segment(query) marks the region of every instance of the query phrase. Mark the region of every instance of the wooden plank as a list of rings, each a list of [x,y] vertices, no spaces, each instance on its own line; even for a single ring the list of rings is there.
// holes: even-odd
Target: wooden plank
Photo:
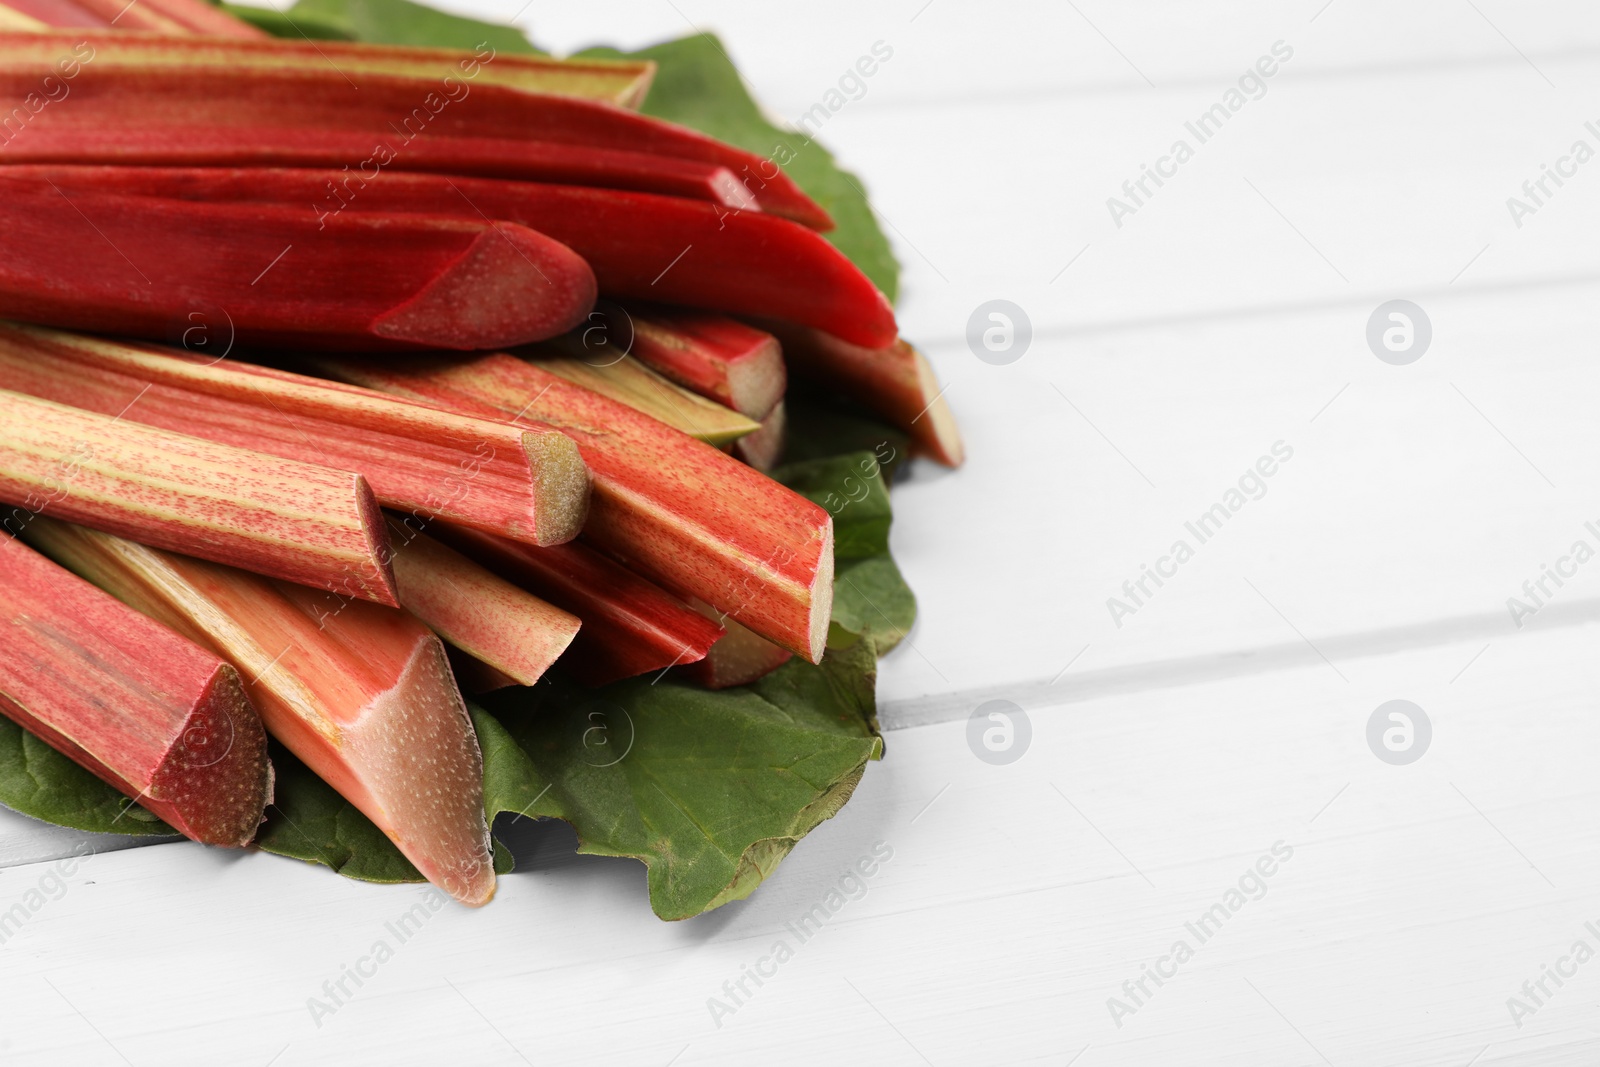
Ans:
[[[1468,686],[1447,681],[1474,643],[1360,660],[1347,684],[1322,665],[1034,710],[1031,748],[1011,766],[988,766],[968,751],[964,721],[899,732],[846,811],[814,833],[753,900],[683,924],[662,924],[647,914],[642,871],[630,862],[572,858],[509,878],[489,910],[439,909],[404,944],[385,926],[422,899],[419,889],[358,886],[308,866],[181,845],[94,857],[7,940],[8,1063],[115,1061],[104,1041],[133,1062],[165,1061],[180,1030],[186,1062],[265,1062],[287,1045],[282,1062],[437,1061],[449,1054],[558,1062],[815,1062],[845,1047],[888,1062],[1063,1062],[1086,1045],[1105,1062],[1318,1062],[1306,1039],[1333,1063],[1559,1062],[1593,1052],[1586,975],[1515,1027],[1504,1002],[1582,936],[1600,883],[1592,753],[1600,738],[1593,682],[1568,668],[1593,640],[1580,627],[1531,636],[1505,657],[1476,664]],[[1106,1003],[1177,940],[1278,841],[1292,851],[1169,980],[1117,1026]],[[1400,695],[1422,704],[1435,726],[1431,749],[1410,767],[1383,764],[1366,747],[1363,728],[1376,703]],[[803,943],[789,926],[880,841],[894,854]],[[306,1001],[386,938],[395,953],[318,1028]],[[784,939],[794,954],[717,1025],[707,1003]],[[7,908],[50,869],[37,864],[5,872]],[[547,833],[535,847],[560,851],[563,834]]]

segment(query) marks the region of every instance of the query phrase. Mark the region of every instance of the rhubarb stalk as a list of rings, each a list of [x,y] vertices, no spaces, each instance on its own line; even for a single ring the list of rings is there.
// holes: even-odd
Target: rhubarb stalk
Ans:
[[[631,303],[625,308],[610,309],[603,303],[578,330],[552,341],[589,362],[605,361],[625,352],[688,389],[759,422],[768,418],[786,392],[786,375],[781,348],[773,335],[726,316],[684,309]]]
[[[886,347],[866,348],[821,331],[777,322],[763,323],[781,339],[791,374],[850,397],[911,436],[917,451],[946,466],[957,467],[964,461],[964,448],[956,421],[929,362],[923,354],[902,339]]]
[[[428,356],[395,358],[379,364],[332,357],[317,360],[316,367],[333,377],[476,415],[544,422],[572,435],[591,471],[594,485],[591,514],[583,536],[592,544],[682,596],[698,597],[765,637],[819,663],[830,619],[833,572],[833,522],[826,510],[715,449],[635,411],[508,354],[492,353],[457,361]]]
[[[160,339],[194,312],[217,310],[230,322],[243,343],[284,343],[342,350],[417,348],[478,349],[530,342],[564,332],[583,318],[594,300],[594,276],[575,252],[516,224],[465,219],[342,215],[320,221],[305,207],[203,203],[70,190],[48,180],[26,179],[0,168],[0,317]],[[98,249],[92,254],[63,256],[61,248]]]
[[[569,183],[709,199],[730,211],[771,212],[821,230],[833,225],[827,214],[769,161],[694,131],[598,101],[524,91],[491,83],[431,83],[379,73],[363,74],[358,90],[334,67],[228,69],[173,64],[100,62],[118,55],[125,37],[111,33],[93,42],[94,60],[82,64],[71,85],[72,107],[48,107],[29,114],[26,137],[16,137],[5,147],[8,161],[163,165],[348,166],[370,182],[384,169]],[[21,99],[39,87],[31,69],[0,66],[0,97]]]
[[[582,627],[559,666],[585,685],[594,686],[703,659],[724,632],[722,627],[649,582],[580,543],[541,550],[471,530],[441,527],[440,536],[465,556],[582,619]],[[494,688],[493,679],[484,679],[484,688]]]
[[[486,46],[474,51],[344,42],[268,39],[240,21],[200,3],[208,11],[249,32],[248,38],[222,40],[217,35],[165,37],[145,35],[116,35],[100,30],[22,34],[0,33],[0,65],[33,68],[50,65],[83,42],[93,48],[91,63],[103,69],[115,68],[132,73],[180,68],[200,70],[212,76],[254,71],[312,71],[321,75],[333,67],[355,81],[369,74],[416,80],[412,107],[430,92],[455,91],[459,83],[490,84],[529,92],[592,99],[635,109],[643,100],[654,74],[654,64],[619,60],[561,59],[540,56],[499,54]],[[13,9],[51,26],[105,26],[69,0],[8,0]],[[168,6],[181,1],[186,8],[199,0],[162,0]],[[141,0],[136,9],[148,9],[152,0]],[[80,21],[68,22],[75,12],[80,12]]]
[[[766,640],[730,618],[723,617],[708,605],[697,601],[690,605],[708,618],[720,621],[726,632],[716,642],[702,660],[679,668],[677,674],[710,689],[720,689],[747,684],[767,675],[788,661],[793,653]]]
[[[264,730],[237,671],[216,656],[121,603],[12,538],[0,538],[0,618],[6,626],[5,655],[0,657],[0,711],[195,841],[241,848],[254,837],[273,791]]]
[[[223,656],[245,676],[267,730],[386,833],[427,879],[467,905],[482,905],[494,896],[495,878],[482,790],[482,759],[476,736],[439,639],[410,614],[357,601],[334,605],[314,591],[155,549],[79,527],[45,521],[30,528],[29,537],[50,556],[133,607]]]
[[[733,314],[766,317],[818,328],[856,344],[877,348],[894,344],[898,333],[892,308],[881,292],[827,239],[794,222],[755,212],[732,213],[716,205],[683,198],[594,188],[390,172],[371,182],[349,171],[199,168],[40,166],[7,167],[0,174],[51,182],[69,196],[115,193],[219,202],[288,205],[304,212],[356,214],[416,213],[479,222],[488,217],[528,227],[570,247],[591,266],[602,292],[612,297],[659,301]]]
[[[580,630],[580,619],[532,595],[430,537],[391,520],[390,529],[395,548],[393,563],[401,604],[453,646],[495,670],[511,684],[533,686],[568,647]]]
[[[14,505],[1,523],[10,537],[22,532],[41,511],[165,548],[235,565],[263,574],[390,605],[397,604],[381,512],[364,479],[358,474],[293,461],[189,437],[15,393],[0,390],[0,501]]]
[[[781,402],[760,424],[757,431],[741,438],[733,444],[733,454],[758,471],[766,472],[776,467],[781,460],[787,441],[787,410]]]
[[[626,358],[605,362],[549,354],[542,345],[519,353],[543,369],[568,381],[628,406],[686,434],[712,445],[728,445],[761,429],[760,423],[677,385],[642,363]]]
[[[209,357],[0,322],[0,389],[6,389],[230,445],[313,464],[339,464],[365,475],[380,503],[407,513],[422,525],[439,517],[544,546],[575,538],[588,511],[588,474],[572,440],[558,431],[461,416],[380,393],[218,357],[226,354],[225,323],[197,314],[187,333],[190,344],[217,348],[218,356]]]

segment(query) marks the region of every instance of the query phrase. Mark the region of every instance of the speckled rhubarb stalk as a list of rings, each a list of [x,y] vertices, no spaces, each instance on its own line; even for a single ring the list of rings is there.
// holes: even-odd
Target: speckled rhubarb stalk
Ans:
[[[219,654],[240,670],[268,731],[387,834],[425,877],[465,904],[478,906],[492,899],[496,882],[482,792],[482,759],[476,736],[439,639],[412,615],[366,603],[326,597],[311,590],[154,549],[80,527],[45,520],[30,528],[29,538],[52,557],[126,603]]]
[[[590,469],[595,489],[583,539],[680,595],[698,597],[763,636],[818,663],[822,657],[830,618],[834,566],[832,517],[823,508],[713,448],[618,403],[505,353],[492,353],[461,360],[422,356],[368,362],[332,357],[318,359],[317,369],[343,380],[486,417],[510,417],[544,422],[572,435]]]
[[[589,477],[573,441],[558,431],[461,416],[372,391],[218,357],[225,354],[224,324],[197,319],[189,331],[218,352],[212,357],[0,322],[0,389],[10,390],[238,447],[314,464],[336,463],[364,475],[381,504],[405,512],[419,525],[443,518],[540,545],[562,543],[576,537],[588,510]]]
[[[440,535],[467,557],[582,619],[582,627],[559,667],[586,685],[596,686],[702,659],[724,631],[722,627],[651,583],[580,543],[543,550],[469,530],[443,527]]]
[[[0,173],[51,181],[66,194],[108,192],[220,202],[274,204],[346,214],[419,213],[481,222],[485,217],[526,226],[572,248],[592,267],[602,292],[610,297],[658,301],[732,314],[769,317],[819,328],[858,345],[893,345],[898,330],[891,304],[867,277],[825,237],[801,225],[752,210],[736,214],[718,205],[680,197],[583,187],[384,171],[381,181],[366,182],[338,170],[236,169],[218,165],[196,168],[37,166],[11,166]]]
[[[473,51],[330,41],[276,39],[198,0],[143,0],[129,8],[125,0],[112,1],[130,13],[159,9],[170,14],[182,6],[185,13],[218,20],[203,36],[156,37],[146,34],[118,36],[105,48],[105,37],[115,31],[70,0],[9,0],[9,7],[30,18],[54,26],[93,26],[101,28],[28,34],[0,33],[0,64],[42,67],[51,65],[83,43],[93,49],[91,64],[135,71],[180,67],[215,72],[311,70],[326,74],[331,64],[354,80],[368,74],[415,79],[417,100],[464,82],[496,85],[530,92],[584,98],[635,108],[642,102],[654,74],[654,64],[619,60],[561,59],[540,56],[500,54],[485,46]],[[115,30],[132,29],[119,18]]]
[[[397,605],[381,511],[361,475],[235,448],[7,391],[0,391],[0,501],[10,505],[0,523],[11,537],[23,531],[42,512],[166,548],[354,597]]]
[[[209,844],[243,848],[255,835],[273,790],[264,730],[237,671],[218,657],[123,604],[7,535],[0,538],[0,622],[5,628],[5,654],[0,657],[0,712],[130,797],[188,837]]]
[[[819,330],[775,322],[764,322],[781,340],[791,375],[847,395],[911,436],[916,450],[946,466],[957,467],[964,461],[964,448],[956,421],[929,362],[923,354],[902,339],[884,348],[865,348]]]
[[[594,277],[585,263],[565,246],[515,224],[466,219],[344,214],[319,220],[308,205],[221,204],[108,194],[89,188],[74,188],[0,167],[0,318],[161,340],[197,312],[222,318],[245,344],[286,343],[329,350],[478,349],[531,342],[564,332],[586,316],[595,296]],[[32,127],[4,151],[34,139]]]
[[[394,546],[393,565],[402,605],[451,645],[497,671],[510,684],[533,686],[580,633],[581,619],[542,600],[432,538],[391,519],[391,539]]]

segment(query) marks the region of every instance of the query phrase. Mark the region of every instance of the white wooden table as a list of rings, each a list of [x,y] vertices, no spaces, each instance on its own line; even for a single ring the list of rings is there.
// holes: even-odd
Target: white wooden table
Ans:
[[[1599,560],[1579,568],[1520,629],[1506,605],[1581,538],[1600,549],[1600,361],[1593,358],[1600,285],[1600,159],[1579,167],[1517,226],[1505,202],[1582,140],[1600,151],[1600,13],[1576,0],[1520,5],[1498,0],[981,4],[968,0],[763,5],[687,0],[578,4],[487,0],[451,6],[521,23],[558,50],[604,40],[632,46],[711,26],[776,115],[798,118],[879,40],[894,55],[820,134],[869,183],[906,268],[903,323],[939,366],[972,454],[959,474],[920,465],[897,496],[896,555],[922,601],[922,621],[881,673],[889,749],[841,816],[817,830],[752,899],[680,925],[653,919],[637,864],[577,857],[559,825],[524,832],[532,868],[507,878],[489,910],[443,909],[330,1018],[307,1007],[422,891],[357,885],[294,862],[173,844],[92,854],[59,883],[52,873],[82,842],[0,811],[0,911],[39,888],[48,900],[0,949],[0,1061],[6,1064],[621,1063],[1148,1064],[1545,1065],[1600,1063],[1600,962],[1572,957],[1575,941],[1600,954]],[[1107,606],[1280,440],[1294,455],[1118,627]],[[1415,301],[1433,324],[1430,349],[1410,366],[1380,362],[1366,342],[1368,316],[1394,298]],[[991,298],[1025,308],[1034,336],[1023,358],[997,367],[968,350],[967,317]],[[1025,708],[1033,736],[1021,760],[995,767],[969,750],[967,716],[993,698]],[[1391,698],[1421,706],[1434,732],[1420,761],[1391,766],[1367,747],[1368,717]],[[1280,40],[1294,53],[1204,145],[1185,130]],[[790,928],[851,866],[892,849],[865,888],[803,944]],[[1187,136],[1196,151],[1118,227],[1105,202]],[[708,1007],[780,941],[795,951],[728,1013]]]

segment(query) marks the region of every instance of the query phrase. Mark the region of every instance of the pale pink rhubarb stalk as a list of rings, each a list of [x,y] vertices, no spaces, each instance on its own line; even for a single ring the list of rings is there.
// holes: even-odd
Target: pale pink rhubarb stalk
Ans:
[[[762,322],[781,340],[791,374],[848,396],[912,437],[916,451],[946,466],[957,467],[964,461],[964,448],[956,421],[927,357],[902,339],[885,348],[868,349],[815,329],[774,322]]]
[[[722,627],[649,582],[580,543],[542,550],[471,530],[443,527],[439,535],[469,558],[582,619],[582,628],[561,662],[561,669],[591,687],[700,660],[724,632]],[[484,689],[497,687],[494,677],[478,678]]]
[[[0,621],[5,631],[5,652],[0,657],[0,711],[195,841],[241,848],[254,838],[272,794],[272,776],[262,724],[235,669],[216,656],[116,600],[11,537],[0,537]]]
[[[390,605],[397,605],[381,511],[361,475],[228,446],[0,389],[0,502],[12,505],[0,520],[9,537],[21,533],[40,512],[139,540],[147,544],[238,566],[255,572]]]
[[[341,379],[472,414],[544,422],[574,437],[595,482],[591,511],[583,538],[618,560],[680,595],[700,598],[766,638],[818,662],[822,657],[830,618],[834,564],[832,517],[823,508],[715,449],[616,402],[577,386],[512,355],[493,353],[458,361],[426,356],[372,362],[330,357],[317,360],[318,369]]]
[[[238,447],[313,464],[335,464],[362,473],[382,504],[404,512],[421,525],[439,517],[545,546],[571,540],[580,530],[588,509],[589,477],[573,441],[558,431],[462,416],[367,390],[226,359],[225,322],[198,313],[185,332],[193,346],[217,350],[207,356],[0,322],[0,389],[10,390]]]
[[[154,549],[88,529],[45,520],[31,527],[29,537],[46,553],[126,603],[228,659],[246,679],[267,730],[386,833],[426,878],[465,904],[478,906],[493,898],[495,878],[482,789],[482,759],[476,736],[439,639],[411,614],[357,601],[336,602],[311,590]]]
[[[395,550],[393,564],[402,605],[451,645],[498,672],[506,683],[532,687],[571,644],[581,625],[579,618],[540,599],[430,537],[391,520],[391,535]]]

